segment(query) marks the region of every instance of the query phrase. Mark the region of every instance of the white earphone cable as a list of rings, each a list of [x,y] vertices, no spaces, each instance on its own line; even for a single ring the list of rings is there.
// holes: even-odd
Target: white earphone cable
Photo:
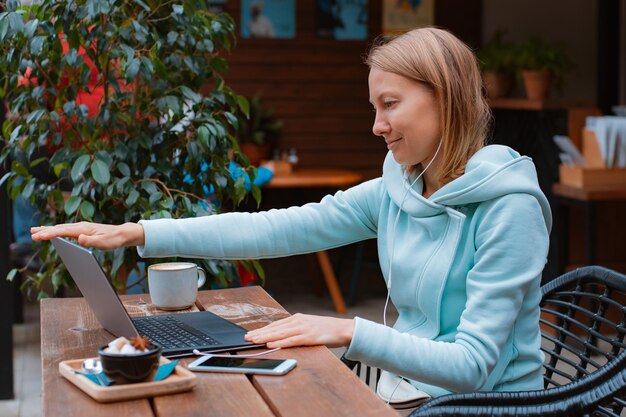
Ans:
[[[400,204],[394,223],[392,232],[391,247],[389,261],[387,285],[387,294],[383,314],[383,324],[387,327],[386,318],[386,314],[389,301],[392,281],[392,267],[395,250],[395,236],[400,215],[402,211],[404,203],[409,192],[415,184],[422,176],[431,165],[440,151],[442,145],[442,141],[441,139],[434,155],[426,166],[409,185],[406,189]],[[408,177],[405,177],[405,181],[408,181]],[[403,182],[403,184],[407,184]]]

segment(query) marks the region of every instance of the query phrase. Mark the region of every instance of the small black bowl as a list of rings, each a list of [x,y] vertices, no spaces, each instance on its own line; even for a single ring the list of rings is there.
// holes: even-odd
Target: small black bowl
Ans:
[[[117,384],[124,384],[142,382],[152,380],[158,368],[161,354],[161,348],[157,347],[149,350],[146,352],[133,355],[108,353],[104,351],[109,345],[105,345],[98,349],[98,353],[102,364],[103,370],[108,379]]]

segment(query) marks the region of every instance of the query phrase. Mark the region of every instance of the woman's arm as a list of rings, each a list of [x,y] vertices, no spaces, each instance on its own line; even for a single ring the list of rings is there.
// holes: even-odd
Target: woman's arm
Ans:
[[[178,256],[196,258],[235,259],[255,259],[279,257],[314,252],[376,237],[378,212],[382,198],[382,181],[378,179],[366,182],[343,192],[324,197],[321,202],[301,206],[255,213],[228,213],[220,215],[183,219],[142,220],[145,236],[145,246],[138,249],[142,257]]]
[[[138,223],[127,223],[120,225],[111,225],[83,222],[30,228],[34,241],[47,240],[56,237],[69,237],[77,239],[79,244],[103,250],[111,250],[126,246],[139,246],[140,255],[147,257],[179,256],[205,258],[238,259],[284,256],[299,253],[312,252],[375,237],[376,233],[376,219],[381,198],[381,180],[377,179],[359,185],[344,192],[339,192],[333,196],[327,196],[319,203],[313,203],[300,207],[256,213],[228,213],[221,215],[182,219],[143,220]]]

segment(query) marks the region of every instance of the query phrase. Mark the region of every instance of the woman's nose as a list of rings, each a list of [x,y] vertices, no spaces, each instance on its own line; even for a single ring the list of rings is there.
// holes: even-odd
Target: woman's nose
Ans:
[[[389,132],[390,128],[389,123],[381,117],[380,117],[379,113],[377,113],[375,119],[372,129],[372,132],[377,136],[383,136],[384,134]]]

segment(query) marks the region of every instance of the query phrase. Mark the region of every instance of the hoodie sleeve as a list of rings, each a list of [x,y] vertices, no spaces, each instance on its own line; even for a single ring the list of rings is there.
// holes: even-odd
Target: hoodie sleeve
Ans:
[[[194,218],[145,220],[139,222],[144,227],[145,245],[137,248],[141,257],[155,257],[176,256],[198,258],[233,259],[254,259],[278,257],[320,251],[375,237],[377,228],[377,218],[382,192],[382,180],[376,179],[323,198],[320,203],[312,203],[298,207],[254,213],[232,213]]]
[[[481,204],[474,217],[476,221],[474,243],[476,249],[473,266],[467,274],[466,283],[467,300],[453,341],[434,341],[401,332],[363,319],[357,319],[353,338],[346,355],[349,359],[362,361],[423,383],[433,385],[454,392],[468,392],[483,388],[488,378],[495,368],[521,312],[536,312],[539,299],[537,292],[548,249],[548,232],[539,204],[535,198],[526,194],[513,194]]]

